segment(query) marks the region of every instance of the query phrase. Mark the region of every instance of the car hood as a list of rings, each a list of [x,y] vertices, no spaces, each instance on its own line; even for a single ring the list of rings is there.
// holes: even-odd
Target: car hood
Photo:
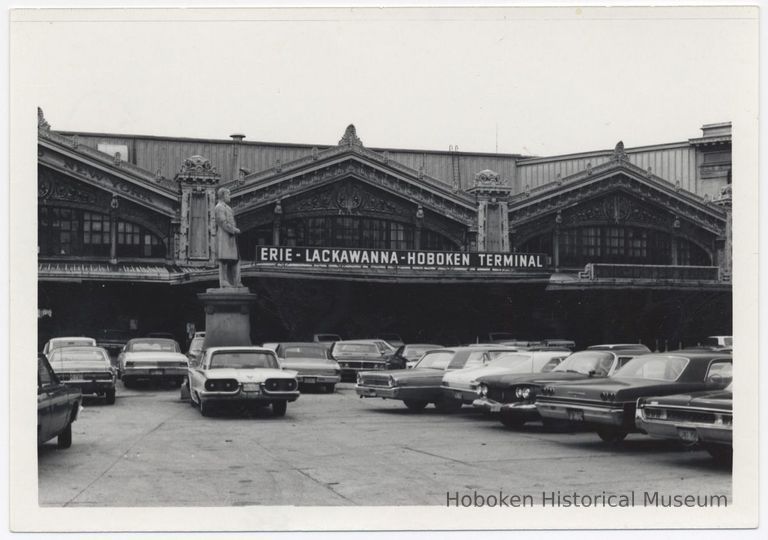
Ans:
[[[280,360],[280,365],[287,369],[295,370],[308,369],[326,369],[330,370],[339,369],[339,364],[335,361],[330,361],[321,359],[309,358],[294,358],[290,359]]]
[[[667,405],[672,406],[685,406],[695,408],[699,408],[718,409],[732,411],[732,392],[723,390],[710,391],[704,391],[664,396],[654,396],[647,398],[647,402],[656,405],[663,406]]]
[[[640,397],[659,395],[668,395],[688,391],[696,391],[705,389],[705,383],[684,383],[678,382],[628,378],[615,378],[611,377],[587,382],[576,381],[574,382],[554,383],[554,396],[590,400],[602,400],[601,393],[608,392],[615,394],[615,401],[633,401]]]
[[[562,381],[576,381],[590,379],[590,376],[580,373],[566,372],[561,372],[538,373],[528,374],[504,374],[484,375],[478,378],[478,382],[483,383],[490,387],[497,388],[495,387],[503,388],[522,383],[543,385],[549,382]]]
[[[101,360],[68,360],[67,362],[59,361],[51,362],[51,366],[56,373],[85,372],[97,372],[110,371],[111,367]]]
[[[264,368],[255,369],[251,368],[247,369],[225,368],[217,368],[204,371],[207,379],[234,379],[243,382],[262,382],[268,379],[294,379],[297,374],[295,371],[287,370]]]
[[[123,354],[124,361],[145,362],[155,362],[160,363],[173,362],[171,363],[185,362],[188,360],[187,356],[181,353],[171,352],[166,352],[148,351],[146,352],[127,352]]]
[[[421,368],[413,368],[407,369],[387,371],[386,374],[392,377],[398,385],[420,385],[431,384],[439,386],[446,371],[437,369]]]

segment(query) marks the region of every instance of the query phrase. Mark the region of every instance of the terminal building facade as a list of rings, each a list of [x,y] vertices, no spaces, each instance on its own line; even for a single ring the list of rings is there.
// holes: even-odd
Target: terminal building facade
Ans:
[[[522,339],[568,338],[582,345],[600,342],[637,341],[661,349],[693,344],[711,334],[731,334],[731,124],[703,125],[701,136],[680,142],[626,149],[620,141],[613,149],[548,157],[506,154],[365,147],[354,126],[348,126],[336,145],[312,145],[251,142],[241,135],[215,140],[55,131],[38,111],[38,297],[40,342],[54,335],[91,334],[114,328],[138,335],[160,331],[173,333],[181,342],[192,326],[202,330],[205,317],[196,295],[217,284],[214,208],[218,188],[229,187],[238,226],[242,279],[259,298],[251,313],[254,342],[309,338],[313,333],[332,332],[348,337],[370,337],[383,332],[401,334],[406,341],[463,342],[481,340],[490,332],[506,331]]]

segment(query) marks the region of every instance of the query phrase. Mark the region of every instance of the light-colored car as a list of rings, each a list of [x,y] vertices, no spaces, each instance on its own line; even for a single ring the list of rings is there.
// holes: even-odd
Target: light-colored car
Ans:
[[[115,386],[116,378],[108,352],[102,347],[86,346],[88,347],[61,347],[53,349],[49,356],[49,362],[60,381],[70,387],[78,388],[82,394],[96,395],[105,398],[107,404],[114,404],[116,395]]]
[[[97,344],[94,338],[81,336],[77,337],[58,337],[50,339],[44,346],[43,352],[47,357],[51,351],[57,348],[64,347],[70,347],[74,346],[78,347],[87,346],[96,346]]]
[[[170,382],[178,386],[187,378],[188,370],[188,358],[181,351],[177,342],[171,339],[159,338],[134,338],[126,344],[118,359],[118,367],[121,379],[126,387],[130,387],[138,381]]]
[[[271,405],[274,416],[285,416],[287,404],[299,398],[298,382],[295,371],[281,369],[274,351],[260,347],[244,346],[242,347],[210,347],[204,353],[200,362],[190,366],[188,371],[191,406],[198,406],[203,416],[209,416],[213,406],[224,403],[238,402],[245,405],[257,407]]]
[[[57,444],[60,449],[70,448],[72,441],[72,432],[71,425],[77,418],[81,406],[82,398],[80,391],[61,383],[43,354],[38,354],[38,382],[37,405],[38,412],[37,421],[37,442],[38,446],[57,436]]]
[[[733,340],[732,336],[728,335],[718,335],[714,336],[709,336],[704,340],[703,345],[710,347],[729,348],[733,346]]]
[[[445,374],[442,381],[442,391],[445,399],[451,399],[463,404],[472,404],[478,397],[479,384],[476,380],[481,377],[504,374],[518,374],[522,376],[534,373],[546,373],[553,369],[568,356],[568,351],[543,351],[539,352],[517,351],[498,355],[485,365],[476,367],[458,370]]]
[[[326,347],[320,343],[310,342],[305,343],[299,342],[285,342],[274,344],[276,348],[266,347],[275,351],[280,365],[283,369],[296,371],[299,384],[315,386],[327,392],[333,392],[341,377],[341,369],[338,363],[331,359]]]

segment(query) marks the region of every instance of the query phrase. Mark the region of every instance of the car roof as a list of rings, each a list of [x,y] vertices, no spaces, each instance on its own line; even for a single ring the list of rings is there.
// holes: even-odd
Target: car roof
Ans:
[[[175,339],[164,337],[158,337],[147,336],[143,337],[139,337],[130,339],[127,343],[146,341],[168,341],[176,343]]]
[[[55,337],[50,339],[51,342],[56,341],[78,340],[82,340],[84,339],[91,340],[95,341],[95,338],[84,336],[72,336],[68,337]]]
[[[58,351],[67,351],[67,353],[80,352],[91,352],[97,350],[102,352],[108,355],[108,353],[105,348],[94,346],[72,346],[70,347],[63,347],[55,349],[51,352]]]
[[[265,342],[280,346],[297,346],[318,348],[327,349],[322,343],[318,342]]]
[[[343,343],[344,344],[373,344],[384,341],[383,339],[374,338],[370,339],[347,340],[341,340],[334,342],[337,344]]]
[[[262,352],[266,352],[274,354],[274,351],[270,349],[262,347],[244,345],[242,346],[224,346],[210,347],[205,351],[208,353],[224,351],[241,351]]]
[[[627,350],[631,349],[648,350],[648,347],[643,344],[631,343],[619,343],[617,344],[602,344],[594,345],[587,347],[587,350]]]

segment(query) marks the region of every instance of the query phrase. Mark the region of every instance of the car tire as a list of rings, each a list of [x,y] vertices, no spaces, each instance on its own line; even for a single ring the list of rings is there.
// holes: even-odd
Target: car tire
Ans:
[[[130,377],[123,376],[122,379],[123,384],[125,388],[131,388],[134,386],[134,382],[132,378]]]
[[[326,386],[325,384],[325,389],[326,393],[334,393],[335,391],[335,384],[327,384]]]
[[[420,412],[424,410],[428,404],[428,401],[414,400],[403,400],[405,406],[411,411],[416,412]]]
[[[628,433],[624,431],[617,430],[611,429],[602,429],[597,431],[598,436],[605,442],[615,444],[620,442],[625,439]]]
[[[115,388],[112,388],[107,390],[105,396],[106,400],[106,404],[111,405],[115,404],[116,398],[116,392]]]
[[[503,425],[509,428],[518,428],[522,427],[525,423],[525,419],[518,416],[520,415],[500,413],[500,420]]]
[[[722,464],[728,464],[732,463],[733,454],[732,447],[716,444],[712,444],[702,443],[702,447],[708,452],[715,462]]]
[[[435,402],[435,406],[440,412],[447,413],[453,413],[458,411],[463,407],[463,402],[458,400],[450,399],[444,399],[439,401]]]
[[[287,401],[284,400],[272,401],[272,408],[273,416],[278,417],[285,416],[287,409]]]
[[[57,442],[57,447],[60,449],[66,449],[71,447],[72,441],[72,422],[70,421],[67,425],[65,429],[58,435]]]
[[[211,405],[210,403],[206,403],[203,399],[198,396],[199,402],[199,409],[202,416],[207,417],[211,416]]]

